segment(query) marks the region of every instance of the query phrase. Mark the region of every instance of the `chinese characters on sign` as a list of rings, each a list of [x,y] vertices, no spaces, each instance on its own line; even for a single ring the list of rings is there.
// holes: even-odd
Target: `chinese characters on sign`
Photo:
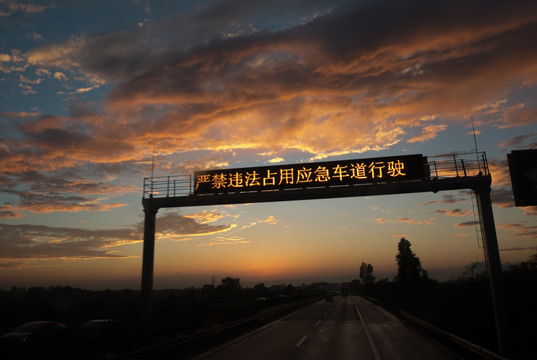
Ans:
[[[195,194],[233,193],[237,192],[316,187],[393,182],[412,180],[422,180],[425,176],[425,158],[421,155],[406,155],[404,156],[313,163],[234,169],[199,171],[195,173]]]

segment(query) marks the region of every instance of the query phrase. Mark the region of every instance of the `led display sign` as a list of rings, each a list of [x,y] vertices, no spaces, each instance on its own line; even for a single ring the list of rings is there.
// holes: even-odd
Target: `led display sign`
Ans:
[[[263,167],[241,168],[218,170],[195,171],[194,195],[206,194],[230,193],[287,189],[300,189],[320,187],[330,187],[334,186],[385,183],[425,179],[429,175],[426,170],[426,158],[421,155],[403,155],[405,156],[384,157],[364,159],[268,166]]]
[[[537,206],[537,149],[530,149],[528,150],[516,150],[507,155],[510,172],[512,187],[516,207],[533,206]]]

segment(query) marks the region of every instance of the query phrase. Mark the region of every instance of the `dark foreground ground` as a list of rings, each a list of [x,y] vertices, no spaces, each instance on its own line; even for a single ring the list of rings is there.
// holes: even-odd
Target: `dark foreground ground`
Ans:
[[[330,291],[341,291],[368,296],[379,300],[395,312],[402,310],[439,328],[493,351],[498,352],[488,279],[484,273],[444,282],[429,281],[413,289],[402,289],[396,282],[385,279],[365,285],[356,280],[345,284],[318,284],[301,287],[285,286],[266,288],[261,284],[253,289],[244,289],[229,281],[228,286],[208,287],[202,289],[160,290],[154,292],[153,319],[150,325],[139,322],[139,292],[131,290],[118,290],[92,291],[68,287],[30,288],[15,288],[0,292],[0,335],[7,333],[23,323],[37,321],[54,321],[66,325],[51,330],[0,338],[0,355],[2,359],[58,358],[96,359],[124,353],[170,339],[193,334],[257,314],[267,313],[268,309],[319,297]],[[506,300],[511,332],[510,359],[537,359],[537,261],[531,261],[513,268],[505,273]],[[91,320],[111,320],[90,323]]]

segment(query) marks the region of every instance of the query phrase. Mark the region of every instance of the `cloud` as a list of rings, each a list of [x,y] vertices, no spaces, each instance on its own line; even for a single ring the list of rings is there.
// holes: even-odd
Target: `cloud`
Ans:
[[[109,201],[112,197],[139,190],[132,186],[115,184],[84,178],[82,173],[75,177],[67,176],[68,172],[61,172],[57,174],[45,173],[34,171],[13,172],[6,171],[0,178],[0,190],[5,193],[17,196],[19,200],[16,205],[10,205],[10,211],[0,213],[0,217],[10,217],[23,211],[47,213],[58,211],[76,212],[81,211],[105,211],[124,206],[126,204]]]
[[[416,204],[416,206],[425,206],[437,203],[437,200],[433,200],[426,202],[427,203]]]
[[[523,223],[506,223],[499,225],[499,228],[504,229],[516,231],[512,236],[513,237],[526,238],[537,238],[537,226],[532,225],[530,226],[526,225]]]
[[[61,81],[68,81],[68,78],[64,73],[60,72],[55,72],[53,76],[56,80]]]
[[[499,251],[504,252],[510,252],[527,251],[533,251],[537,250],[537,247],[517,247],[513,248],[507,248],[499,249]]]
[[[0,260],[7,263],[24,260],[41,260],[64,259],[79,260],[105,258],[115,259],[128,257],[121,254],[121,246],[132,244],[143,240],[143,223],[141,222],[133,226],[115,229],[103,230],[94,229],[90,230],[77,228],[55,227],[40,225],[16,225],[0,224]],[[182,216],[177,213],[168,213],[158,218],[156,238],[172,240],[193,235],[208,235],[226,231],[233,227],[229,225],[210,226]]]
[[[40,225],[16,225],[0,224],[1,234],[0,251],[0,259],[4,261],[26,259],[80,259],[103,258],[119,258],[124,257],[109,248],[117,246],[140,241],[140,233],[138,229],[96,230],[69,228],[52,227]]]
[[[274,225],[278,223],[278,221],[275,217],[271,215],[272,216],[270,216],[264,220],[258,221],[261,223],[265,223],[269,224]]]
[[[435,224],[434,219],[434,218],[423,219],[421,220],[417,220],[405,217],[399,217],[394,220],[387,219],[383,218],[376,218],[375,221],[376,224],[397,223],[402,223],[410,225],[415,225],[420,224],[431,225]]]
[[[467,199],[463,197],[457,197],[454,195],[452,195],[448,194],[450,195],[442,195],[442,203],[447,204],[455,204],[462,201],[467,201]]]
[[[498,144],[504,151],[511,150],[518,150],[530,148],[536,144],[537,144],[537,132],[531,132],[526,134],[520,135],[510,139],[505,140]]]
[[[497,125],[498,128],[503,129],[513,127],[518,127],[526,125],[533,124],[537,115],[537,107],[532,103],[524,104],[526,103],[518,103],[504,109],[503,112],[501,121]]]
[[[423,142],[434,139],[437,135],[438,133],[443,131],[447,129],[447,125],[443,124],[439,124],[441,125],[430,125],[423,127],[421,133],[407,140],[407,142],[411,143],[418,142]]]
[[[471,215],[474,213],[473,210],[463,210],[458,208],[456,209],[447,210],[445,209],[439,209],[434,212],[436,213],[448,216],[464,217],[465,216]]]
[[[162,239],[173,240],[180,241],[186,237],[208,235],[215,234],[228,231],[235,227],[235,225],[209,225],[205,223],[199,223],[194,219],[183,216],[175,212],[170,212],[159,216],[156,226],[157,238]]]
[[[200,223],[209,223],[214,222],[223,218],[224,216],[223,214],[219,213],[218,214],[216,209],[214,209],[210,211],[208,210],[204,210],[200,212],[196,213],[183,215],[183,217],[193,219]]]
[[[0,206],[0,218],[6,218],[10,219],[14,218],[18,218],[22,216],[21,213],[10,204],[6,204],[2,206]]]
[[[248,240],[245,240],[241,237],[235,237],[231,238],[227,237],[217,237],[217,238],[212,240],[212,241],[205,243],[201,243],[196,246],[201,247],[215,246],[230,245],[237,245],[248,244],[252,242]]]
[[[505,208],[514,207],[514,199],[513,194],[511,189],[507,189],[495,188],[491,190],[491,199],[493,204],[501,208]]]
[[[537,77],[537,26],[535,20],[537,5],[531,2],[513,1],[507,7],[500,1],[490,1],[485,8],[471,2],[432,2],[421,0],[406,4],[396,1],[368,2],[348,2],[337,8],[330,0],[307,3],[280,0],[265,7],[250,1],[234,0],[204,4],[142,27],[107,33],[74,35],[64,42],[47,44],[25,51],[15,50],[1,55],[0,70],[6,73],[31,70],[40,78],[83,82],[72,87],[74,95],[107,83],[113,90],[105,100],[93,102],[70,102],[65,116],[40,115],[17,124],[18,133],[0,136],[0,174],[8,173],[14,178],[28,171],[48,172],[50,180],[63,170],[70,170],[66,179],[75,182],[82,177],[73,174],[88,167],[99,167],[104,175],[107,168],[123,168],[125,176],[139,176],[153,148],[157,148],[171,170],[177,168],[177,158],[187,152],[208,154],[191,167],[222,163],[225,151],[270,152],[272,159],[280,159],[285,152],[299,153],[304,158],[318,159],[335,155],[387,149],[397,143],[424,141],[433,138],[450,124],[474,112],[501,117],[497,125],[527,124],[534,111],[528,102],[512,104],[509,99],[513,93],[529,87]],[[11,183],[2,188],[20,195],[29,210],[54,211],[54,207],[39,206],[41,199],[25,195]],[[91,199],[76,199],[77,193],[50,197],[64,204],[55,209],[66,209],[76,201],[92,205]],[[32,94],[37,91],[25,82],[19,86],[23,93]]]
[[[2,111],[1,113],[0,111],[0,117],[10,118],[14,119],[23,118],[32,118],[40,116],[42,114],[39,112],[27,112],[23,111],[15,112],[6,111]]]
[[[130,146],[139,139],[164,142],[164,151],[236,149],[262,148],[269,144],[278,152],[292,148],[300,149],[318,158],[346,153],[385,149],[405,139],[411,128],[422,128],[421,134],[408,137],[409,142],[426,141],[446,129],[446,124],[422,124],[446,117],[465,115],[478,105],[498,103],[495,90],[509,88],[515,79],[537,75],[533,65],[537,57],[534,44],[533,5],[523,2],[510,3],[508,12],[499,2],[492,2],[484,9],[473,4],[439,2],[433,5],[423,0],[403,5],[395,1],[348,4],[338,9],[331,9],[328,2],[316,3],[324,10],[290,27],[256,31],[240,26],[240,32],[228,27],[274,9],[255,6],[243,0],[202,6],[192,13],[178,15],[152,24],[151,35],[145,28],[99,35],[82,35],[60,44],[49,44],[27,52],[28,63],[41,68],[54,67],[80,73],[96,83],[118,83],[110,97],[106,114],[82,120],[95,136],[102,134],[108,119],[117,118],[113,127],[129,136]],[[192,34],[176,40],[175,46],[161,46],[157,52],[148,40],[157,35],[160,42],[171,41],[171,33]],[[280,15],[296,12],[300,7],[295,2],[279,2]],[[449,21],[451,15],[459,20],[454,23]]]
[[[465,222],[459,223],[454,225],[454,227],[471,227],[479,225],[479,221],[467,221]]]
[[[34,4],[29,4],[19,0],[2,0],[0,3],[0,17],[6,17],[16,12],[23,12],[29,14],[41,13],[47,9],[47,6],[45,6]]]

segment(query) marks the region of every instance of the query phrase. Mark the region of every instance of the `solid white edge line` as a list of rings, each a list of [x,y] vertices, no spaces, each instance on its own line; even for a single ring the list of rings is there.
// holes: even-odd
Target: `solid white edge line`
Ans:
[[[302,338],[296,345],[297,348],[301,346],[303,342],[307,339],[308,335],[303,336]]]
[[[367,327],[365,323],[362,315],[357,305],[356,300],[354,300],[354,305],[357,312],[359,316],[361,322],[364,329],[369,342],[374,356],[376,360],[381,360],[381,358],[375,345]]]

